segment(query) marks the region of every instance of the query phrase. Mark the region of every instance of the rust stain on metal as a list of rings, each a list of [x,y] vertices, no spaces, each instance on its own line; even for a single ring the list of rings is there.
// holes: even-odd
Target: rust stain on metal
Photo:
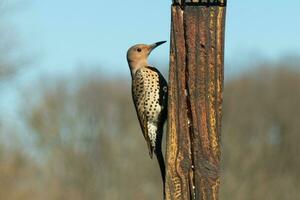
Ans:
[[[225,7],[227,3],[227,0],[172,0],[173,4],[180,5],[180,6],[191,5],[208,6],[220,6]]]

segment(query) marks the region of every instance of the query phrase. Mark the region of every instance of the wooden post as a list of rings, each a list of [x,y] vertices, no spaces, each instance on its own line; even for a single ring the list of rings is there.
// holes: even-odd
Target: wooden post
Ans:
[[[224,49],[224,35],[225,19],[226,1],[207,0],[203,1],[174,0],[172,7],[171,40],[170,61],[169,90],[168,115],[168,127],[166,161],[166,200],[217,200],[220,181],[220,144],[221,122],[223,79]]]

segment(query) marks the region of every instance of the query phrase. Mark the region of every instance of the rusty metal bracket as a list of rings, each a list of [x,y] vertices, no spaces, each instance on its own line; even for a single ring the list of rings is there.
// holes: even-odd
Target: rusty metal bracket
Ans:
[[[182,9],[186,6],[207,6],[205,7],[215,6],[226,7],[227,3],[227,0],[173,0],[173,5],[179,5]]]

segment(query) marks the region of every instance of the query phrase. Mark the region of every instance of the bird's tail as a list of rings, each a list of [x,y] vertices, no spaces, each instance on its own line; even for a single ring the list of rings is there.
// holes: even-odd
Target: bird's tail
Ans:
[[[161,149],[155,149],[155,153],[157,158],[157,160],[159,164],[161,175],[162,180],[163,184],[163,199],[165,199],[165,173],[166,175],[165,170],[165,164],[163,155]]]
[[[155,152],[159,166],[160,167],[161,175],[163,183],[164,185],[165,181],[165,164],[163,155],[161,150],[156,149]]]
[[[158,163],[160,168],[161,176],[163,184],[163,196],[165,200],[165,178],[166,174],[165,163],[162,151],[161,144],[162,146],[163,129],[163,123],[159,128],[158,126],[157,136],[157,140],[156,142],[154,151],[157,158]]]

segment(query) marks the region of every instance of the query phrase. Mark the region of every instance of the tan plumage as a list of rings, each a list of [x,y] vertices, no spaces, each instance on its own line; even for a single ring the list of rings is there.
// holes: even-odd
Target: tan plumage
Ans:
[[[127,52],[127,58],[131,73],[132,81],[132,95],[137,114],[143,134],[148,146],[150,157],[152,158],[154,152],[157,158],[161,172],[161,174],[163,181],[163,186],[165,183],[165,165],[161,147],[163,132],[163,126],[167,116],[167,83],[159,71],[155,68],[148,65],[147,59],[152,50],[165,42],[158,42],[151,45],[140,44],[132,46]]]
[[[156,142],[161,142],[162,135],[162,131],[158,130],[162,128],[166,118],[167,107],[167,84],[165,80],[161,74],[158,70],[152,67],[147,66],[138,70],[133,78],[132,85],[132,93],[135,106],[140,123],[144,136],[148,146],[149,152],[151,159],[156,146]]]

